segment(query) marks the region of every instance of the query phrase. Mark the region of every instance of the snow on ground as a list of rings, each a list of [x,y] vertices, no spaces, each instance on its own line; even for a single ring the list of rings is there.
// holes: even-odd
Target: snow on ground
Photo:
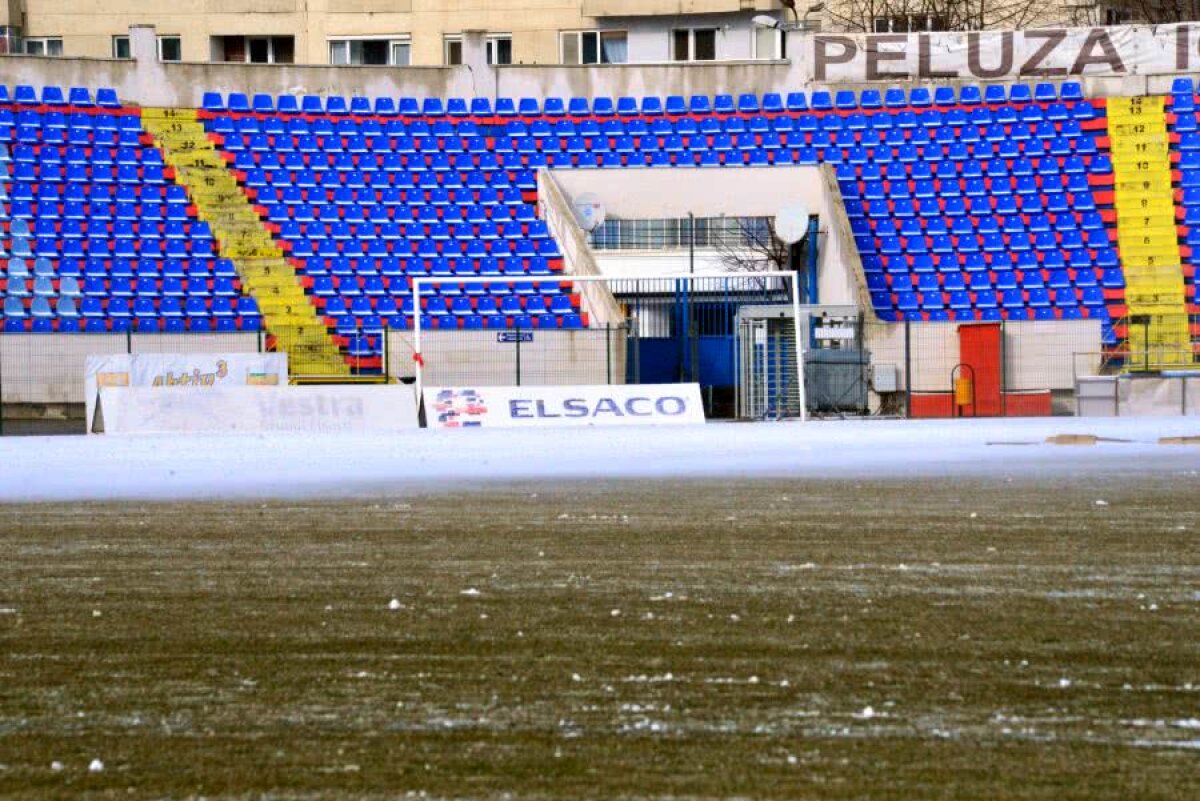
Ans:
[[[1041,473],[1090,473],[1117,470],[1200,471],[1200,445],[1158,445],[1159,437],[1200,436],[1200,418],[1032,418],[1028,419],[927,421],[870,420],[728,424],[689,426],[528,430],[418,430],[393,436],[297,435],[286,434],[17,437],[0,439],[0,502],[78,500],[339,497],[436,489],[456,491],[516,480],[622,478],[862,477],[989,475],[1018,478]],[[1075,446],[1045,444],[1047,437],[1060,434],[1090,434],[1122,441]]]

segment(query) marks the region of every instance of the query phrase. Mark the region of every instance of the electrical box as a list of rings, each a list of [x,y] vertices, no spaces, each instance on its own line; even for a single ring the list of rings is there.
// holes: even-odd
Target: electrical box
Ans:
[[[893,393],[898,391],[898,370],[896,364],[884,363],[876,363],[872,369],[872,389],[878,394]]]

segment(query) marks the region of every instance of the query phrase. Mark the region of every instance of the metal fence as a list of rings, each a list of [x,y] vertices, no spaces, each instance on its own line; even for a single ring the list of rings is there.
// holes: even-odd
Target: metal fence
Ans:
[[[421,357],[428,386],[560,385],[700,382],[709,416],[767,419],[799,416],[801,392],[796,369],[794,327],[786,284],[748,274],[679,281],[611,281],[621,321],[573,329],[543,327],[479,329],[437,327],[424,332]],[[1099,321],[1002,321],[991,326],[994,345],[973,350],[968,338],[990,326],[939,322],[888,323],[861,319],[853,308],[840,317],[821,307],[804,307],[801,327],[807,412],[815,417],[882,416],[987,416],[1027,413],[1073,414],[1077,378],[1138,372],[1160,355],[1103,346]],[[126,333],[102,334],[6,334],[0,337],[0,433],[20,433],[22,420],[82,418],[84,372],[88,355],[130,353],[263,352],[276,345],[266,333]],[[411,329],[382,329],[353,335],[369,338],[370,353],[349,360],[358,379],[412,383],[416,373],[414,333]],[[1200,368],[1194,352],[1180,351],[1168,361],[1183,368]]]

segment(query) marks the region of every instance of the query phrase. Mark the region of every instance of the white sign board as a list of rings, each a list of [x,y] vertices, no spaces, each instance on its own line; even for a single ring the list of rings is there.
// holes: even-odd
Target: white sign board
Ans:
[[[705,422],[704,412],[698,384],[664,384],[659,385],[538,386],[526,387],[437,387],[424,389],[426,425],[430,428],[443,429],[482,427],[565,427],[569,426],[695,424]]]
[[[395,433],[419,428],[416,400],[412,388],[405,386],[283,386],[279,387],[229,386],[202,392],[166,392],[150,387],[102,387],[99,391],[99,405],[93,424],[93,433],[115,434],[246,433],[283,432],[306,433]]]
[[[89,355],[85,368],[85,389],[86,419],[91,430],[97,393],[100,388],[126,386],[181,390],[205,390],[234,386],[271,386],[286,385],[288,378],[286,353],[174,354],[148,354]]]
[[[1188,73],[1200,70],[1200,23],[1167,25],[1135,25],[1080,28],[881,34],[816,34],[805,37],[804,64],[807,79],[821,83],[960,79],[982,81],[1013,79],[1068,79],[1079,76],[1113,76]]]

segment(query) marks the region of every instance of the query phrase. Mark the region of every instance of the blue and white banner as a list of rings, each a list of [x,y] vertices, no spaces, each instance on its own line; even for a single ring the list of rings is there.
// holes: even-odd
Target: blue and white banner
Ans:
[[[664,384],[657,385],[541,386],[433,387],[424,389],[424,403],[427,427],[437,429],[521,427],[556,427],[610,425],[659,425],[698,424],[706,421],[698,384]]]

